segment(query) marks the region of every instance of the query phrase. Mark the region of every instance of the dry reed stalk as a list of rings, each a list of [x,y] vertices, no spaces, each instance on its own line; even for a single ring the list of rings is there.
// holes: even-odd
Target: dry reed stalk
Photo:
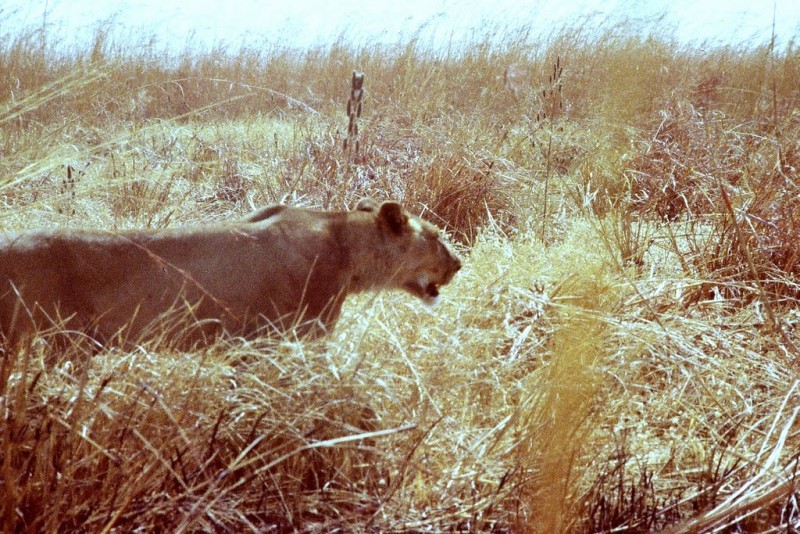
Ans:
[[[563,78],[564,68],[559,55],[553,65],[552,72],[548,77],[547,83],[541,92],[541,111],[537,113],[537,120],[551,119],[552,120],[557,119],[563,115],[564,110],[563,93]]]
[[[343,148],[346,152],[352,156],[358,156],[360,148],[360,140],[357,120],[361,117],[362,109],[363,86],[365,78],[365,73],[352,70],[351,85],[350,95],[347,103],[348,129],[347,137],[344,141]]]

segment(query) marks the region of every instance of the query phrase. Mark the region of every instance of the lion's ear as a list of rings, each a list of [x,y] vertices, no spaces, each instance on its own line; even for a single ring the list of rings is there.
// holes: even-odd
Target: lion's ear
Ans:
[[[373,199],[369,198],[363,198],[356,204],[355,209],[357,211],[373,212],[377,211],[378,205]]]
[[[396,202],[384,202],[380,207],[378,217],[385,222],[394,233],[399,234],[403,232],[408,222],[408,217],[401,205]]]

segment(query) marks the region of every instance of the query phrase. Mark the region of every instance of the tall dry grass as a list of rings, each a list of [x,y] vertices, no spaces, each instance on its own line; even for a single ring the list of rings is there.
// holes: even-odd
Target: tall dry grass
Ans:
[[[798,54],[794,43],[782,49],[756,42],[723,48],[680,45],[654,20],[647,36],[635,23],[586,18],[537,38],[529,29],[490,29],[467,44],[431,51],[416,38],[396,46],[333,44],[307,51],[270,46],[175,52],[142,35],[141,42],[116,42],[102,30],[87,46],[66,48],[35,31],[0,36],[0,229],[42,226],[159,227],[233,217],[255,206],[281,200],[305,206],[343,208],[362,196],[400,199],[447,230],[468,259],[438,308],[430,312],[403,295],[366,295],[350,301],[334,335],[320,342],[226,340],[189,354],[155,343],[127,351],[55,345],[46,333],[20,353],[4,353],[0,370],[0,494],[3,526],[6,531],[572,531],[789,531],[800,527],[796,502],[798,265]],[[366,72],[357,158],[342,150],[348,124],[344,114],[353,70]]]

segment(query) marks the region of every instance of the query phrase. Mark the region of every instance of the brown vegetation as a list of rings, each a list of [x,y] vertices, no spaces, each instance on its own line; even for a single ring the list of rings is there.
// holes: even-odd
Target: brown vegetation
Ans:
[[[100,39],[86,50],[61,51],[26,34],[0,37],[0,181],[0,229],[7,231],[32,227],[159,228],[225,219],[277,201],[341,210],[363,196],[397,199],[451,233],[464,247],[465,265],[433,313],[409,299],[369,295],[348,300],[333,337],[313,342],[227,339],[186,354],[144,346],[106,350],[88,361],[78,343],[55,350],[46,335],[3,360],[0,370],[0,511],[6,530],[369,531],[625,532],[798,530],[798,303],[800,56],[793,43],[782,49],[756,43],[720,48],[681,45],[654,30],[648,38],[632,26],[586,20],[539,40],[524,30],[434,52],[414,40],[399,47],[334,45],[307,51],[271,48],[175,53]],[[364,111],[358,121],[359,157],[342,152],[348,125],[342,113],[353,71],[365,72]]]

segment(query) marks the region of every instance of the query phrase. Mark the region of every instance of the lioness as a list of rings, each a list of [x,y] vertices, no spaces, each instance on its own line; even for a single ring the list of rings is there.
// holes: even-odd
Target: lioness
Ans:
[[[447,284],[461,267],[461,261],[443,240],[437,227],[405,211],[399,203],[361,201],[354,211],[316,211],[279,205],[269,206],[235,222],[156,230],[113,232],[81,230],[38,231],[0,234],[0,337],[9,344],[34,331],[52,326],[87,333],[100,344],[137,341],[164,331],[188,336],[192,344],[206,341],[222,333],[249,337],[294,331],[300,334],[330,332],[337,320],[346,296],[367,290],[402,289],[430,304],[437,299],[441,285]]]

